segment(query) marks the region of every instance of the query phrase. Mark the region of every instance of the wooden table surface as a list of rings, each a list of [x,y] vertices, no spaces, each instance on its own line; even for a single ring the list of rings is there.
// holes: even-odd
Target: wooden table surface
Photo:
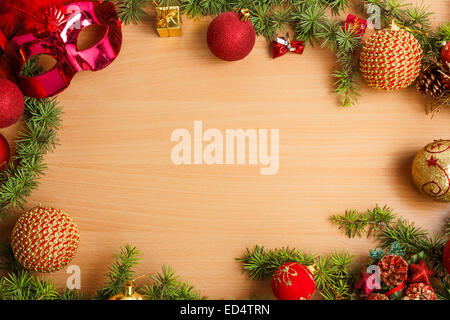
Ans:
[[[262,38],[258,38],[253,52],[244,60],[232,63],[220,61],[211,54],[206,44],[206,30],[211,17],[195,21],[184,19],[183,36],[179,38],[159,38],[154,30],[153,19],[149,18],[145,24],[123,27],[123,47],[119,57],[111,66],[99,72],[84,72],[77,75],[69,88],[58,97],[64,108],[63,127],[59,134],[60,144],[54,152],[45,156],[49,168],[38,189],[29,199],[28,208],[40,203],[62,209],[72,214],[82,234],[79,251],[72,263],[81,267],[81,289],[90,293],[102,285],[107,266],[113,262],[112,255],[122,244],[130,243],[141,249],[144,258],[136,274],[155,273],[164,265],[171,265],[184,280],[188,280],[205,295],[212,298],[270,297],[270,283],[249,280],[235,259],[243,254],[246,248],[258,244],[270,247],[291,246],[318,253],[328,253],[336,249],[346,249],[362,260],[375,243],[365,239],[349,240],[329,222],[329,216],[349,208],[364,210],[377,204],[390,206],[400,215],[431,231],[438,231],[450,210],[450,204],[436,203],[418,194],[411,180],[410,165],[416,151],[434,139],[449,138],[450,110],[445,110],[431,119],[424,111],[425,100],[414,93],[414,87],[396,93],[380,93],[362,84],[362,96],[358,106],[346,109],[339,106],[333,93],[330,74],[335,65],[334,56],[326,51],[308,46],[302,56],[291,54],[275,60],[271,59],[268,43]],[[204,129],[280,129],[280,162],[278,175],[264,176],[259,174],[259,165],[193,165],[175,166],[171,160],[171,133],[178,128],[186,128],[192,132],[194,120],[202,120]],[[449,21],[450,7],[447,0],[425,1],[436,14],[435,23]],[[67,276],[65,269],[49,276],[60,286],[64,286]],[[3,239],[10,231],[16,217],[11,217],[0,229]],[[17,125],[1,131],[11,140],[15,137]]]

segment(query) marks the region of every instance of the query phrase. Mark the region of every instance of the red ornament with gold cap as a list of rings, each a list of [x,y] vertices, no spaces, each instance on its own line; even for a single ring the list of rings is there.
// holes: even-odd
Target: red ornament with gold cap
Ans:
[[[272,289],[274,294],[278,300],[310,300],[315,290],[315,282],[313,273],[311,272],[309,268],[299,263],[294,262],[290,262],[284,264],[277,269],[273,275],[272,280]]]
[[[77,227],[70,216],[61,210],[39,206],[29,211],[18,219],[12,232],[11,246],[15,257],[20,264],[26,269],[39,272],[52,272],[60,270],[68,264],[72,259],[77,251],[79,239],[79,233]]]
[[[207,35],[207,42],[211,52],[222,60],[231,61],[241,60],[247,56],[252,50],[255,44],[256,34],[253,25],[248,19],[250,14],[248,9],[243,9],[238,12],[226,12],[219,15],[212,21],[208,28]]]
[[[416,38],[409,32],[402,29],[393,22],[391,28],[378,31],[367,40],[364,45],[360,55],[360,70],[368,85],[373,88],[385,91],[397,91],[412,84],[417,77],[421,69],[421,62],[423,53],[420,45]]]

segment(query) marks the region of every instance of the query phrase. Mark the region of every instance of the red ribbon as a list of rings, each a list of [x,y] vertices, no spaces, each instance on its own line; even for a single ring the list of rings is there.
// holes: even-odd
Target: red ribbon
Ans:
[[[304,45],[303,41],[290,41],[288,36],[284,37],[277,37],[277,38],[274,43],[272,48],[273,58],[277,58],[284,55],[288,52],[293,52],[297,54],[302,54],[304,49]]]
[[[359,18],[351,14],[349,14],[346,19],[345,23],[343,27],[344,30],[348,30],[350,28],[352,32],[353,33],[359,36],[363,36],[367,27],[367,21]]]
[[[385,293],[385,295],[389,297],[391,295],[401,290],[405,287],[405,283],[403,283],[398,286],[393,288]]]
[[[2,31],[0,29],[0,48],[4,51],[8,42],[7,38],[6,37]]]

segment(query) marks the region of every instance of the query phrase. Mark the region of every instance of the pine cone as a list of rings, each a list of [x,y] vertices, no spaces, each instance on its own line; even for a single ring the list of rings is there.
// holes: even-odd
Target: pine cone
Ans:
[[[374,293],[370,295],[367,299],[368,300],[389,300],[389,299],[386,295],[379,293]]]
[[[406,261],[400,256],[396,255],[386,255],[379,261],[378,266],[380,270],[380,278],[386,285],[391,286],[397,286],[403,283],[406,279],[408,275],[408,265]]]
[[[427,66],[423,68],[419,74],[416,84],[416,88],[419,93],[423,95],[429,95],[434,99],[442,97],[450,86],[450,74],[448,70],[441,63],[434,59],[433,58]]]
[[[437,300],[437,297],[433,289],[430,285],[426,285],[425,283],[412,283],[405,292],[405,297],[402,298],[402,300]]]

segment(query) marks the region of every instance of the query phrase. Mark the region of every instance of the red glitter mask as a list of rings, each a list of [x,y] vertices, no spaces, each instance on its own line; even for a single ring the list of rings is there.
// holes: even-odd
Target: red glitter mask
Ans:
[[[3,55],[0,61],[0,73],[16,82],[26,96],[37,98],[46,98],[59,93],[69,86],[72,79],[77,72],[84,70],[98,71],[108,66],[119,54],[122,42],[121,24],[119,20],[113,2],[76,2],[64,6],[60,9],[51,10],[49,14],[53,15],[52,24],[39,29],[39,25],[32,31],[22,31],[17,34],[6,44]],[[46,54],[56,59],[56,65],[49,71],[37,76],[29,77],[23,77],[20,73],[25,63],[32,57],[41,54]],[[78,37],[82,30],[90,25],[100,25],[106,27],[106,32],[102,39],[88,49],[82,50],[77,50],[77,43]]]

